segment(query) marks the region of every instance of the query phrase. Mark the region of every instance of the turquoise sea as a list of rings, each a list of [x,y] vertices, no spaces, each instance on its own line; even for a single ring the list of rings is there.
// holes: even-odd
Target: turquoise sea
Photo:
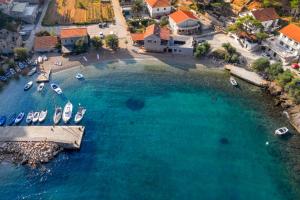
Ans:
[[[273,101],[260,89],[239,80],[240,88],[233,88],[228,81],[229,75],[219,70],[211,69],[198,72],[189,72],[189,66],[168,65],[154,61],[140,61],[128,60],[71,69],[52,75],[52,82],[59,83],[64,93],[61,97],[51,92],[48,83],[45,91],[41,94],[36,91],[36,85],[27,92],[23,92],[23,86],[31,78],[21,77],[12,81],[0,90],[0,114],[8,115],[14,112],[48,109],[49,113],[46,124],[50,124],[55,104],[63,106],[69,98],[74,105],[80,103],[88,109],[82,124],[87,127],[80,151],[62,153],[45,166],[47,170],[36,169],[32,170],[25,166],[17,166],[7,163],[0,163],[0,199],[49,199],[53,200],[68,199],[138,200],[149,199],[162,200],[237,199],[261,200],[266,199],[279,200],[300,199],[299,187],[300,151],[300,137],[296,134],[282,115],[281,110],[273,107]],[[273,133],[276,127],[287,126],[293,131],[290,138],[277,138]],[[85,75],[85,80],[79,81],[73,78],[78,71]]]

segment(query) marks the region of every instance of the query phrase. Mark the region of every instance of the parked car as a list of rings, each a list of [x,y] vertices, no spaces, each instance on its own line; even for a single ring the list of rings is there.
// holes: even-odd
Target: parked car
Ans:
[[[100,23],[98,24],[99,28],[104,28],[108,27],[108,24],[105,22]]]
[[[294,63],[290,66],[294,69],[299,69],[300,66],[298,65],[300,64]]]
[[[104,36],[103,32],[100,32],[99,35],[101,39],[104,39],[105,36]]]

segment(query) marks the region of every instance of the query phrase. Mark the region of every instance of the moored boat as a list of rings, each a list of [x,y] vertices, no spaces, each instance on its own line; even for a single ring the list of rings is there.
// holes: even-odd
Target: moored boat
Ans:
[[[14,123],[17,124],[19,124],[23,119],[25,115],[24,111],[23,113],[22,111],[21,114],[20,112],[16,118]]]
[[[33,81],[29,81],[29,82],[25,84],[24,88],[24,92],[25,91],[29,90],[32,86],[33,85]]]
[[[32,122],[35,123],[39,120],[39,115],[40,113],[39,112],[35,112],[33,117]]]
[[[56,107],[55,110],[54,114],[53,119],[54,124],[58,124],[60,121],[62,117],[62,108],[60,107]]]
[[[79,123],[83,118],[85,114],[86,110],[84,107],[80,106],[79,106],[78,110],[75,116],[74,121],[75,123]]]
[[[63,112],[63,116],[62,116],[64,123],[66,123],[71,119],[72,115],[73,106],[71,102],[69,100],[68,102],[65,106]]]
[[[41,111],[39,117],[38,121],[41,122],[42,122],[46,119],[47,115],[47,110],[43,110],[45,111]]]
[[[232,77],[230,77],[230,83],[234,86],[238,86],[238,84],[236,80]]]
[[[77,73],[75,77],[77,79],[83,79],[84,78],[83,74],[79,73]]]
[[[8,125],[13,125],[15,122],[16,117],[17,117],[16,113],[14,113],[10,115],[8,119]]]
[[[37,68],[35,67],[33,68],[29,71],[28,76],[31,76],[37,72]]]
[[[37,88],[37,91],[41,92],[43,89],[45,84],[44,83],[40,83]]]
[[[26,123],[29,124],[32,122],[34,116],[34,112],[32,111],[28,113],[26,119]]]
[[[288,133],[289,131],[287,127],[283,127],[276,129],[275,132],[276,135],[284,135]]]
[[[53,83],[50,85],[53,90],[58,94],[62,94],[62,90],[57,84]]]
[[[6,125],[5,124],[6,120],[6,117],[4,116],[0,116],[0,126]]]

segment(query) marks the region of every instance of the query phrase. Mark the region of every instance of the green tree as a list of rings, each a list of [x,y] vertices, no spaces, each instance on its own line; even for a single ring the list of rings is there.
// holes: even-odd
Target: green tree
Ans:
[[[194,55],[194,56],[198,58],[203,56],[207,54],[209,52],[210,48],[210,44],[208,42],[204,42],[200,44],[196,47],[196,49]]]
[[[283,87],[284,87],[290,82],[293,80],[293,76],[292,72],[288,69],[286,70],[282,73],[278,75],[277,80],[279,84]]]
[[[258,40],[262,41],[268,38],[269,36],[267,33],[263,32],[259,32],[255,34]]]
[[[270,67],[265,70],[267,74],[269,79],[271,80],[275,80],[279,74],[283,73],[284,71],[282,65],[282,63],[281,62],[278,62],[271,64]]]
[[[292,9],[292,13],[294,19],[295,18],[300,14],[300,0],[290,0],[290,5]]]
[[[84,39],[78,39],[75,43],[75,52],[78,53],[82,53],[87,51],[88,45],[86,44]]]
[[[25,48],[21,47],[17,48],[15,48],[14,51],[15,59],[18,60],[23,61],[27,59],[29,55],[28,52],[29,51]]]
[[[162,18],[161,16],[160,22],[160,26],[163,27],[168,25],[169,23],[168,17],[167,16],[163,16]]]
[[[224,56],[224,60],[227,62],[233,63],[237,63],[239,60],[239,55],[236,50],[236,48],[235,48],[229,43],[223,43],[222,46],[225,50],[226,52]]]
[[[107,46],[113,50],[117,50],[117,49],[119,46],[119,41],[117,35],[113,34],[109,34],[111,35],[107,35],[105,38],[105,40],[106,46]]]
[[[34,35],[38,37],[45,36],[50,36],[51,35],[48,31],[44,30],[43,32],[43,30],[38,32]]]
[[[143,9],[143,1],[141,0],[134,0],[132,3],[132,12],[135,17],[139,17],[141,16],[141,12]]]
[[[270,67],[270,63],[268,59],[266,58],[260,58],[256,59],[252,64],[252,68],[256,71],[259,72],[263,72],[268,68]]]
[[[92,45],[93,45],[95,49],[100,49],[103,45],[102,39],[98,36],[96,36],[91,39]]]

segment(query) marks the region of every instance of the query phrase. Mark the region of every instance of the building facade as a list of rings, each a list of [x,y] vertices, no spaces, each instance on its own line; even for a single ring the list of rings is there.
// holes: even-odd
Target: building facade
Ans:
[[[171,2],[170,4],[169,0],[145,0],[146,5],[150,16],[153,18],[155,18],[170,14],[171,12]]]
[[[179,10],[169,15],[169,24],[173,33],[173,34],[184,35],[190,35],[199,34],[201,30],[201,25],[199,20],[198,19],[192,12]]]
[[[13,31],[12,31],[4,28],[0,29],[0,53],[3,54],[8,54],[13,53],[14,48],[23,46],[22,45],[22,39],[19,33],[20,28],[17,28],[17,29]]]
[[[61,43],[62,47],[62,53],[68,54],[66,53],[71,53],[74,51],[75,43],[80,39],[82,39],[86,45],[87,43],[88,45],[89,39],[87,29],[88,28],[63,28],[65,29],[61,29],[60,34]]]

